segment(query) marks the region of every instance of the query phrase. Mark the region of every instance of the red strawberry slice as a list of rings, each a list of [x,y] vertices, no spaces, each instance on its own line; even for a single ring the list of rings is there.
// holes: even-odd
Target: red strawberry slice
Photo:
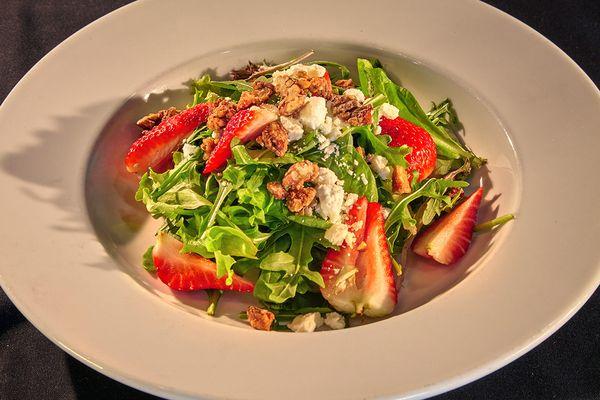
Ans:
[[[449,265],[459,260],[468,250],[472,237],[474,225],[476,224],[477,214],[483,194],[483,189],[479,188],[459,205],[450,212],[442,217],[417,236],[412,244],[412,248],[415,253],[424,257],[432,259],[442,264]]]
[[[382,117],[379,123],[383,134],[391,136],[390,146],[395,147],[406,145],[412,148],[412,151],[405,157],[409,167],[404,171],[394,169],[393,183],[395,191],[403,193],[410,192],[410,185],[407,190],[405,180],[411,181],[413,171],[419,172],[418,181],[422,181],[430,175],[435,168],[437,157],[436,146],[434,141],[426,130],[406,120],[399,117],[392,119]]]
[[[231,155],[231,142],[235,136],[240,139],[241,143],[246,143],[258,137],[264,127],[277,119],[277,115],[267,109],[255,107],[249,109],[245,109],[238,112],[230,119],[214,149],[211,153],[206,163],[203,174],[207,175],[221,168],[226,162]]]
[[[252,292],[254,288],[253,283],[237,275],[233,275],[233,281],[231,285],[226,285],[226,277],[217,278],[216,273],[217,266],[214,262],[199,255],[191,253],[182,254],[181,250],[184,244],[171,235],[163,232],[158,235],[156,244],[153,250],[153,258],[154,264],[157,270],[157,274],[161,281],[166,284],[172,289],[182,291],[192,291],[204,289],[212,289],[229,290],[241,292]]]
[[[358,229],[355,233],[357,240],[353,249],[344,245],[338,250],[330,250],[325,258],[321,271],[325,284],[322,294],[335,309],[342,312],[362,314],[373,317],[385,316],[392,312],[397,302],[397,294],[392,269],[392,261],[384,230],[384,220],[382,212],[382,206],[376,202],[366,204],[366,199],[362,198],[352,207],[351,214],[357,215],[357,221],[363,221],[364,229]]]
[[[145,173],[149,167],[155,169],[163,165],[170,165],[166,161],[182,142],[187,137],[201,124],[206,122],[208,115],[212,109],[212,103],[202,103],[164,120],[158,125],[153,128],[135,141],[131,146],[125,158],[125,164],[128,171],[132,173]]]

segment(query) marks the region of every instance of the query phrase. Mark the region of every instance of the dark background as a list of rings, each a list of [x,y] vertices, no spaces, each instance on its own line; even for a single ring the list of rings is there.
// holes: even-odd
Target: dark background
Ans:
[[[436,398],[436,400],[463,399],[600,399],[600,292],[597,291],[587,303],[565,326],[539,346],[513,363],[490,375],[475,382]],[[157,399],[116,382],[85,366],[56,347],[27,321],[0,289],[0,399]],[[0,26],[0,100],[4,99],[22,76],[43,56],[62,41],[82,27],[130,1],[119,0],[2,0]],[[579,64],[597,85],[600,80],[599,50],[600,46],[600,1],[566,1],[499,0],[487,2],[525,22],[555,43]]]

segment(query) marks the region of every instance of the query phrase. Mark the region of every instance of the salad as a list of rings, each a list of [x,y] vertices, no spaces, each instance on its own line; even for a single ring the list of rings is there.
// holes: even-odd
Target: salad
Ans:
[[[485,162],[457,138],[460,123],[448,98],[425,112],[410,92],[389,78],[380,62],[372,59],[356,59],[357,79],[352,79],[349,67],[330,61],[305,61],[311,53],[279,65],[251,63],[231,73],[231,80],[215,81],[207,74],[192,83],[193,98],[185,110],[170,108],[153,112],[136,122],[143,130],[124,158],[127,171],[141,176],[136,197],[153,217],[165,221],[156,236],[156,241],[143,255],[143,267],[175,291],[207,291],[209,300],[208,315],[215,315],[220,295],[225,291],[251,293],[257,303],[239,314],[255,329],[311,332],[323,325],[333,329],[345,328],[353,317],[383,317],[394,312],[409,251],[444,265],[452,265],[466,253],[474,231],[492,230],[514,217],[510,214],[476,226],[477,212],[483,197],[483,188],[469,188],[468,176]]]

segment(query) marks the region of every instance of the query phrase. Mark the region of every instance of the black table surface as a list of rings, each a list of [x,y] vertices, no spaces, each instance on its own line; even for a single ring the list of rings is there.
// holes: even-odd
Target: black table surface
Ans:
[[[532,351],[505,367],[477,381],[440,396],[435,399],[600,399],[600,291],[596,292],[584,307],[561,329]],[[121,384],[89,368],[65,353],[49,341],[24,318],[0,289],[0,399],[158,399]],[[39,59],[74,32],[96,19],[129,2],[122,0],[2,0],[0,10],[0,99],[4,99],[15,84]],[[600,79],[600,0],[559,0],[553,1],[493,0],[488,2],[531,26],[556,44],[578,63],[597,85]]]

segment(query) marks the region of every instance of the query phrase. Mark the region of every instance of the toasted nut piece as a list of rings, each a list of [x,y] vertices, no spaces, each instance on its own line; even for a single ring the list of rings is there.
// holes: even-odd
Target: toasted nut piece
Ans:
[[[362,251],[366,249],[367,247],[367,243],[364,241],[362,241],[357,247],[356,249],[359,251]]]
[[[202,143],[200,147],[202,149],[203,153],[203,160],[207,160],[214,149],[216,145],[216,143],[215,139],[214,139],[210,137],[203,139]]]
[[[267,184],[267,189],[275,199],[282,200],[286,198],[287,194],[287,192],[279,182],[270,182],[268,183]]]
[[[355,148],[358,153],[364,158],[365,158],[365,152],[363,148],[359,146],[358,146]]]
[[[275,87],[270,83],[263,81],[256,81],[253,85],[253,91],[244,91],[241,95],[237,105],[237,109],[240,110],[248,108],[254,105],[259,105],[268,101],[271,96],[275,93]]]
[[[328,99],[332,98],[333,94],[332,86],[330,81],[326,76],[322,77],[311,78],[310,82],[311,84],[308,90],[314,96],[319,96]]]
[[[408,173],[404,167],[397,165],[393,167],[392,176],[392,186],[394,193],[399,194],[410,193],[412,190],[410,183],[410,179]]]
[[[352,79],[340,79],[335,82],[335,85],[345,89],[353,88],[355,87],[354,83]]]
[[[253,306],[249,306],[247,310],[248,321],[253,328],[259,330],[270,331],[272,325],[275,318],[275,315],[270,311]]]
[[[331,100],[330,104],[332,113],[353,126],[369,125],[372,120],[372,105],[362,105],[355,97],[344,95],[334,95]]]
[[[174,107],[170,107],[170,108],[159,111],[155,113],[151,113],[138,120],[136,123],[140,128],[147,130],[151,129],[162,122],[162,120],[178,114],[181,110],[178,110]]]
[[[298,85],[294,85],[286,92],[285,96],[283,96],[278,108],[280,115],[286,116],[290,116],[294,114],[302,108],[305,104],[306,100],[306,96],[303,91]]]
[[[207,127],[214,132],[218,134],[224,129],[227,124],[229,120],[237,111],[236,105],[231,101],[224,98],[220,98],[215,102],[215,106],[209,115],[207,121]]]
[[[294,188],[289,191],[288,192],[286,201],[286,205],[291,212],[296,213],[302,212],[303,209],[308,206],[312,203],[316,196],[316,189],[312,187],[301,187],[299,188]]]
[[[305,183],[309,182],[313,182],[317,178],[319,173],[319,169],[317,165],[307,160],[303,160],[305,161],[298,162],[292,165],[285,174],[282,181],[283,186],[285,189],[294,188],[302,188]]]
[[[276,121],[272,122],[265,127],[261,134],[256,141],[262,146],[272,151],[279,157],[283,156],[287,152],[288,144],[288,133],[285,129],[280,122]]]

